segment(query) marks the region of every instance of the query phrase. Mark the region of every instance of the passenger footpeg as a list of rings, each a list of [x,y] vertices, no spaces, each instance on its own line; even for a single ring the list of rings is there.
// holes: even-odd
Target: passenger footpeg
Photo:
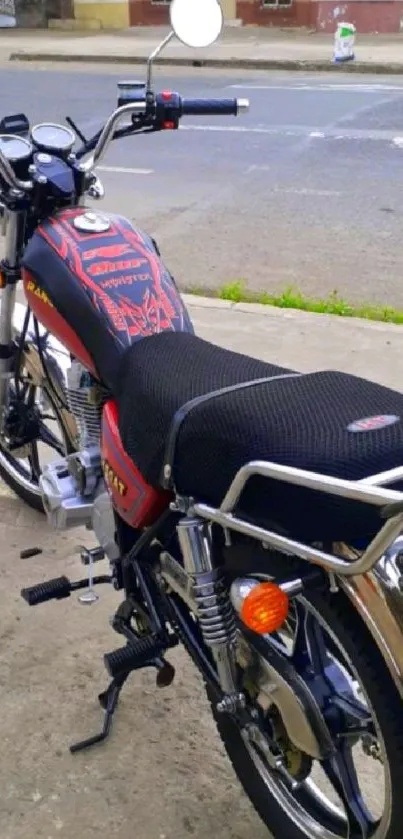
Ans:
[[[146,637],[138,639],[123,647],[104,655],[104,661],[106,668],[112,679],[106,691],[100,694],[98,698],[101,706],[105,711],[103,728],[99,733],[70,747],[71,753],[76,753],[104,741],[108,736],[110,732],[114,713],[117,707],[121,690],[131,672],[147,667],[155,667],[157,671],[157,686],[162,687],[169,686],[174,679],[175,671],[172,665],[163,658],[166,647],[159,639]]]
[[[65,576],[62,576],[21,590],[21,596],[26,601],[29,606],[33,606],[55,599],[63,599],[70,596],[72,589],[71,581]]]
[[[71,581],[65,576],[61,576],[30,587],[21,589],[21,596],[29,606],[33,606],[53,600],[59,600],[69,597],[72,592],[88,587],[88,580]],[[110,575],[101,575],[92,579],[92,585],[108,583],[112,583],[112,579]]]

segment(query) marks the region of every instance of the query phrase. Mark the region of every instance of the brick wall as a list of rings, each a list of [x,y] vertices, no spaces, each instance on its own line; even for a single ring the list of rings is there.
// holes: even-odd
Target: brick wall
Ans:
[[[131,26],[146,25],[167,25],[169,22],[169,3],[153,3],[148,0],[129,0],[129,18]]]
[[[345,20],[355,24],[359,33],[397,33],[403,30],[403,0],[349,0],[343,3],[336,0],[319,0],[317,4],[316,29],[323,32],[334,32],[337,21]]]
[[[334,32],[338,20],[346,20],[355,24],[360,33],[396,33],[403,30],[403,0],[338,0],[294,0],[290,6],[280,4],[276,7],[264,4],[263,0],[237,0],[237,17],[243,20],[244,24],[255,24],[263,26],[300,26],[311,27],[323,32]]]
[[[346,20],[355,24],[359,32],[364,33],[378,32],[383,33],[391,33],[403,31],[403,0],[329,0],[292,0],[290,6],[280,2],[276,7],[276,0],[271,5],[267,5],[261,0],[237,0],[237,16],[245,24],[253,24],[261,26],[279,26],[308,27],[324,32],[334,32],[338,20]],[[129,0],[130,26],[169,24],[169,3],[153,3],[149,0]],[[70,0],[47,0],[47,2],[70,2]],[[35,0],[23,0],[23,2],[30,2],[35,6]]]
[[[300,26],[309,27],[314,25],[314,20],[316,9],[316,4],[310,0],[295,0],[289,5],[282,4],[277,6],[273,5],[265,5],[262,0],[238,0],[237,5],[237,17],[241,19],[244,24],[257,24],[263,26]]]

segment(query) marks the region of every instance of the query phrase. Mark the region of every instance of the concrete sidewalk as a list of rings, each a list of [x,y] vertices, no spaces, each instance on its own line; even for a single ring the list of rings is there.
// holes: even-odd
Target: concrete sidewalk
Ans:
[[[304,372],[309,372],[321,369],[335,369],[373,380],[403,392],[403,326],[379,323],[359,319],[317,314],[254,304],[234,304],[222,300],[183,295],[194,322],[197,334],[206,339],[238,352],[246,353],[269,362]]]
[[[306,31],[294,30],[287,31],[258,27],[226,27],[220,41],[206,50],[190,50],[175,40],[166,49],[158,62],[173,65],[190,65],[259,69],[324,70],[383,73],[403,73],[403,35],[377,36],[357,36],[356,62],[340,65],[333,64],[333,36]],[[143,64],[151,52],[168,31],[167,27],[138,27],[133,29],[111,32],[71,32],[51,30],[0,30],[0,60],[39,61],[66,61],[126,64]]]
[[[77,544],[93,545],[88,531],[54,534],[42,517],[29,510],[0,486],[0,628],[2,712],[0,718],[2,757],[0,764],[0,815],[2,839],[76,839],[97,839],[101,835],[125,839],[140,839],[212,839],[268,839],[268,834],[241,791],[220,744],[207,707],[200,679],[181,648],[168,655],[178,672],[174,684],[164,691],[156,691],[151,672],[135,673],[125,688],[111,738],[105,746],[72,757],[67,748],[72,741],[97,731],[101,721],[96,695],[108,683],[102,662],[103,653],[120,645],[108,622],[121,597],[107,587],[99,587],[100,601],[95,607],[81,607],[75,597],[30,610],[19,597],[20,588],[64,574],[75,580],[84,574],[77,553]],[[302,370],[335,367],[403,389],[403,328],[361,321],[196,298],[186,297],[198,334],[221,345]],[[377,812],[384,802],[377,764],[361,758],[360,770],[365,779],[366,802]],[[20,550],[35,546],[42,548],[44,554],[29,560],[19,559]],[[97,566],[97,574],[107,570]]]

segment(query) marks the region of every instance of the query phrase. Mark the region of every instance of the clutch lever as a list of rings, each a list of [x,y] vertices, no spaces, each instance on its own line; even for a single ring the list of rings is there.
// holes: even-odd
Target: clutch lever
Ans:
[[[79,138],[83,144],[85,146],[88,142],[84,135],[80,130],[76,124],[74,123],[73,119],[68,116],[67,115],[65,119],[67,123],[72,129]]]

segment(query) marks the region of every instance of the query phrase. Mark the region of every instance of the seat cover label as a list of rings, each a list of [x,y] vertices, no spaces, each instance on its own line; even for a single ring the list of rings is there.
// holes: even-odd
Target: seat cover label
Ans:
[[[347,430],[354,433],[367,432],[379,430],[396,423],[400,421],[400,417],[396,415],[377,415],[379,416],[368,417],[354,421],[347,426]]]

